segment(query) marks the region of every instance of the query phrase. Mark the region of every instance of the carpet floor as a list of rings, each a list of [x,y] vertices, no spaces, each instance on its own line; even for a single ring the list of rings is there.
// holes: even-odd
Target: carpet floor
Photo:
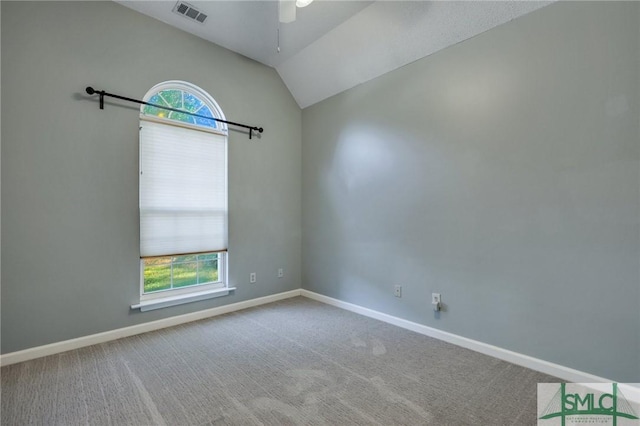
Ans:
[[[536,425],[536,386],[538,382],[560,382],[555,378],[372,319],[301,297],[275,303],[4,367],[1,371],[1,405],[0,424],[5,425],[514,425]]]

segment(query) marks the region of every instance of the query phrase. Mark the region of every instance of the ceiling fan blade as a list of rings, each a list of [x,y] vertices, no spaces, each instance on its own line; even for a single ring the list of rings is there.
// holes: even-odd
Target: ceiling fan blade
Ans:
[[[279,21],[282,23],[289,23],[295,21],[296,17],[296,4],[295,0],[279,0]]]

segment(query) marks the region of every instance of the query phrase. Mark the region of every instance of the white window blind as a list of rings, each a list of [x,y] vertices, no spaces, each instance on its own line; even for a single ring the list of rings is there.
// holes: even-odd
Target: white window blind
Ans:
[[[144,257],[207,252],[227,250],[227,147],[226,136],[167,124],[141,120],[140,139],[140,181],[139,196],[140,218],[140,256]]]

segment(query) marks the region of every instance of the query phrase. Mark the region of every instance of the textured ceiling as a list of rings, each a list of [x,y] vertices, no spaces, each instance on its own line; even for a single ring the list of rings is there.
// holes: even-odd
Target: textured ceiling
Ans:
[[[436,2],[414,1],[379,1],[364,9],[347,21],[335,28],[276,68],[299,105],[304,108],[343,91],[474,36],[548,4],[549,2],[468,1],[464,2],[440,1]]]
[[[336,94],[516,18],[551,3],[539,1],[393,1],[317,0],[305,8],[297,9],[297,21],[287,24],[278,24],[278,3],[274,1],[187,1],[208,15],[207,22],[200,24],[172,13],[174,1],[117,1],[123,5],[275,68],[302,109]],[[280,49],[278,53],[278,27]]]
[[[172,12],[177,1],[132,1],[114,0],[125,6],[169,24],[272,67],[277,66],[310,44],[372,3],[372,1],[343,1],[317,0],[307,7],[297,9],[296,19],[293,23],[278,24],[278,2],[266,0],[260,1],[241,0],[227,1],[213,0],[197,1],[185,0],[191,5],[208,16],[203,25]],[[280,52],[277,51],[278,43],[278,28],[280,32]]]

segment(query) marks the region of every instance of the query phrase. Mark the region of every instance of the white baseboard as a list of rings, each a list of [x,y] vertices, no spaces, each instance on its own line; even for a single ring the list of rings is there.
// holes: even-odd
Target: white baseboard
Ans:
[[[459,346],[575,383],[611,383],[611,380],[580,371],[464,337],[396,317],[364,307],[346,302],[303,289],[294,290],[222,306],[163,319],[73,339],[0,355],[0,367],[114,340],[233,312],[298,296],[302,296],[372,318]],[[620,384],[626,397],[635,401],[640,401],[640,384]]]
[[[367,308],[336,299],[303,289],[301,293],[302,296],[375,319],[431,337],[518,365],[575,383],[611,383],[611,380],[526,355],[474,340],[396,317]],[[640,384],[619,385],[626,390],[625,395],[630,398],[634,398],[630,394],[640,397]]]
[[[300,289],[285,292],[222,306],[176,316],[95,334],[27,349],[0,355],[0,366],[4,366],[55,354],[131,336],[190,322],[237,311],[301,295]]]

